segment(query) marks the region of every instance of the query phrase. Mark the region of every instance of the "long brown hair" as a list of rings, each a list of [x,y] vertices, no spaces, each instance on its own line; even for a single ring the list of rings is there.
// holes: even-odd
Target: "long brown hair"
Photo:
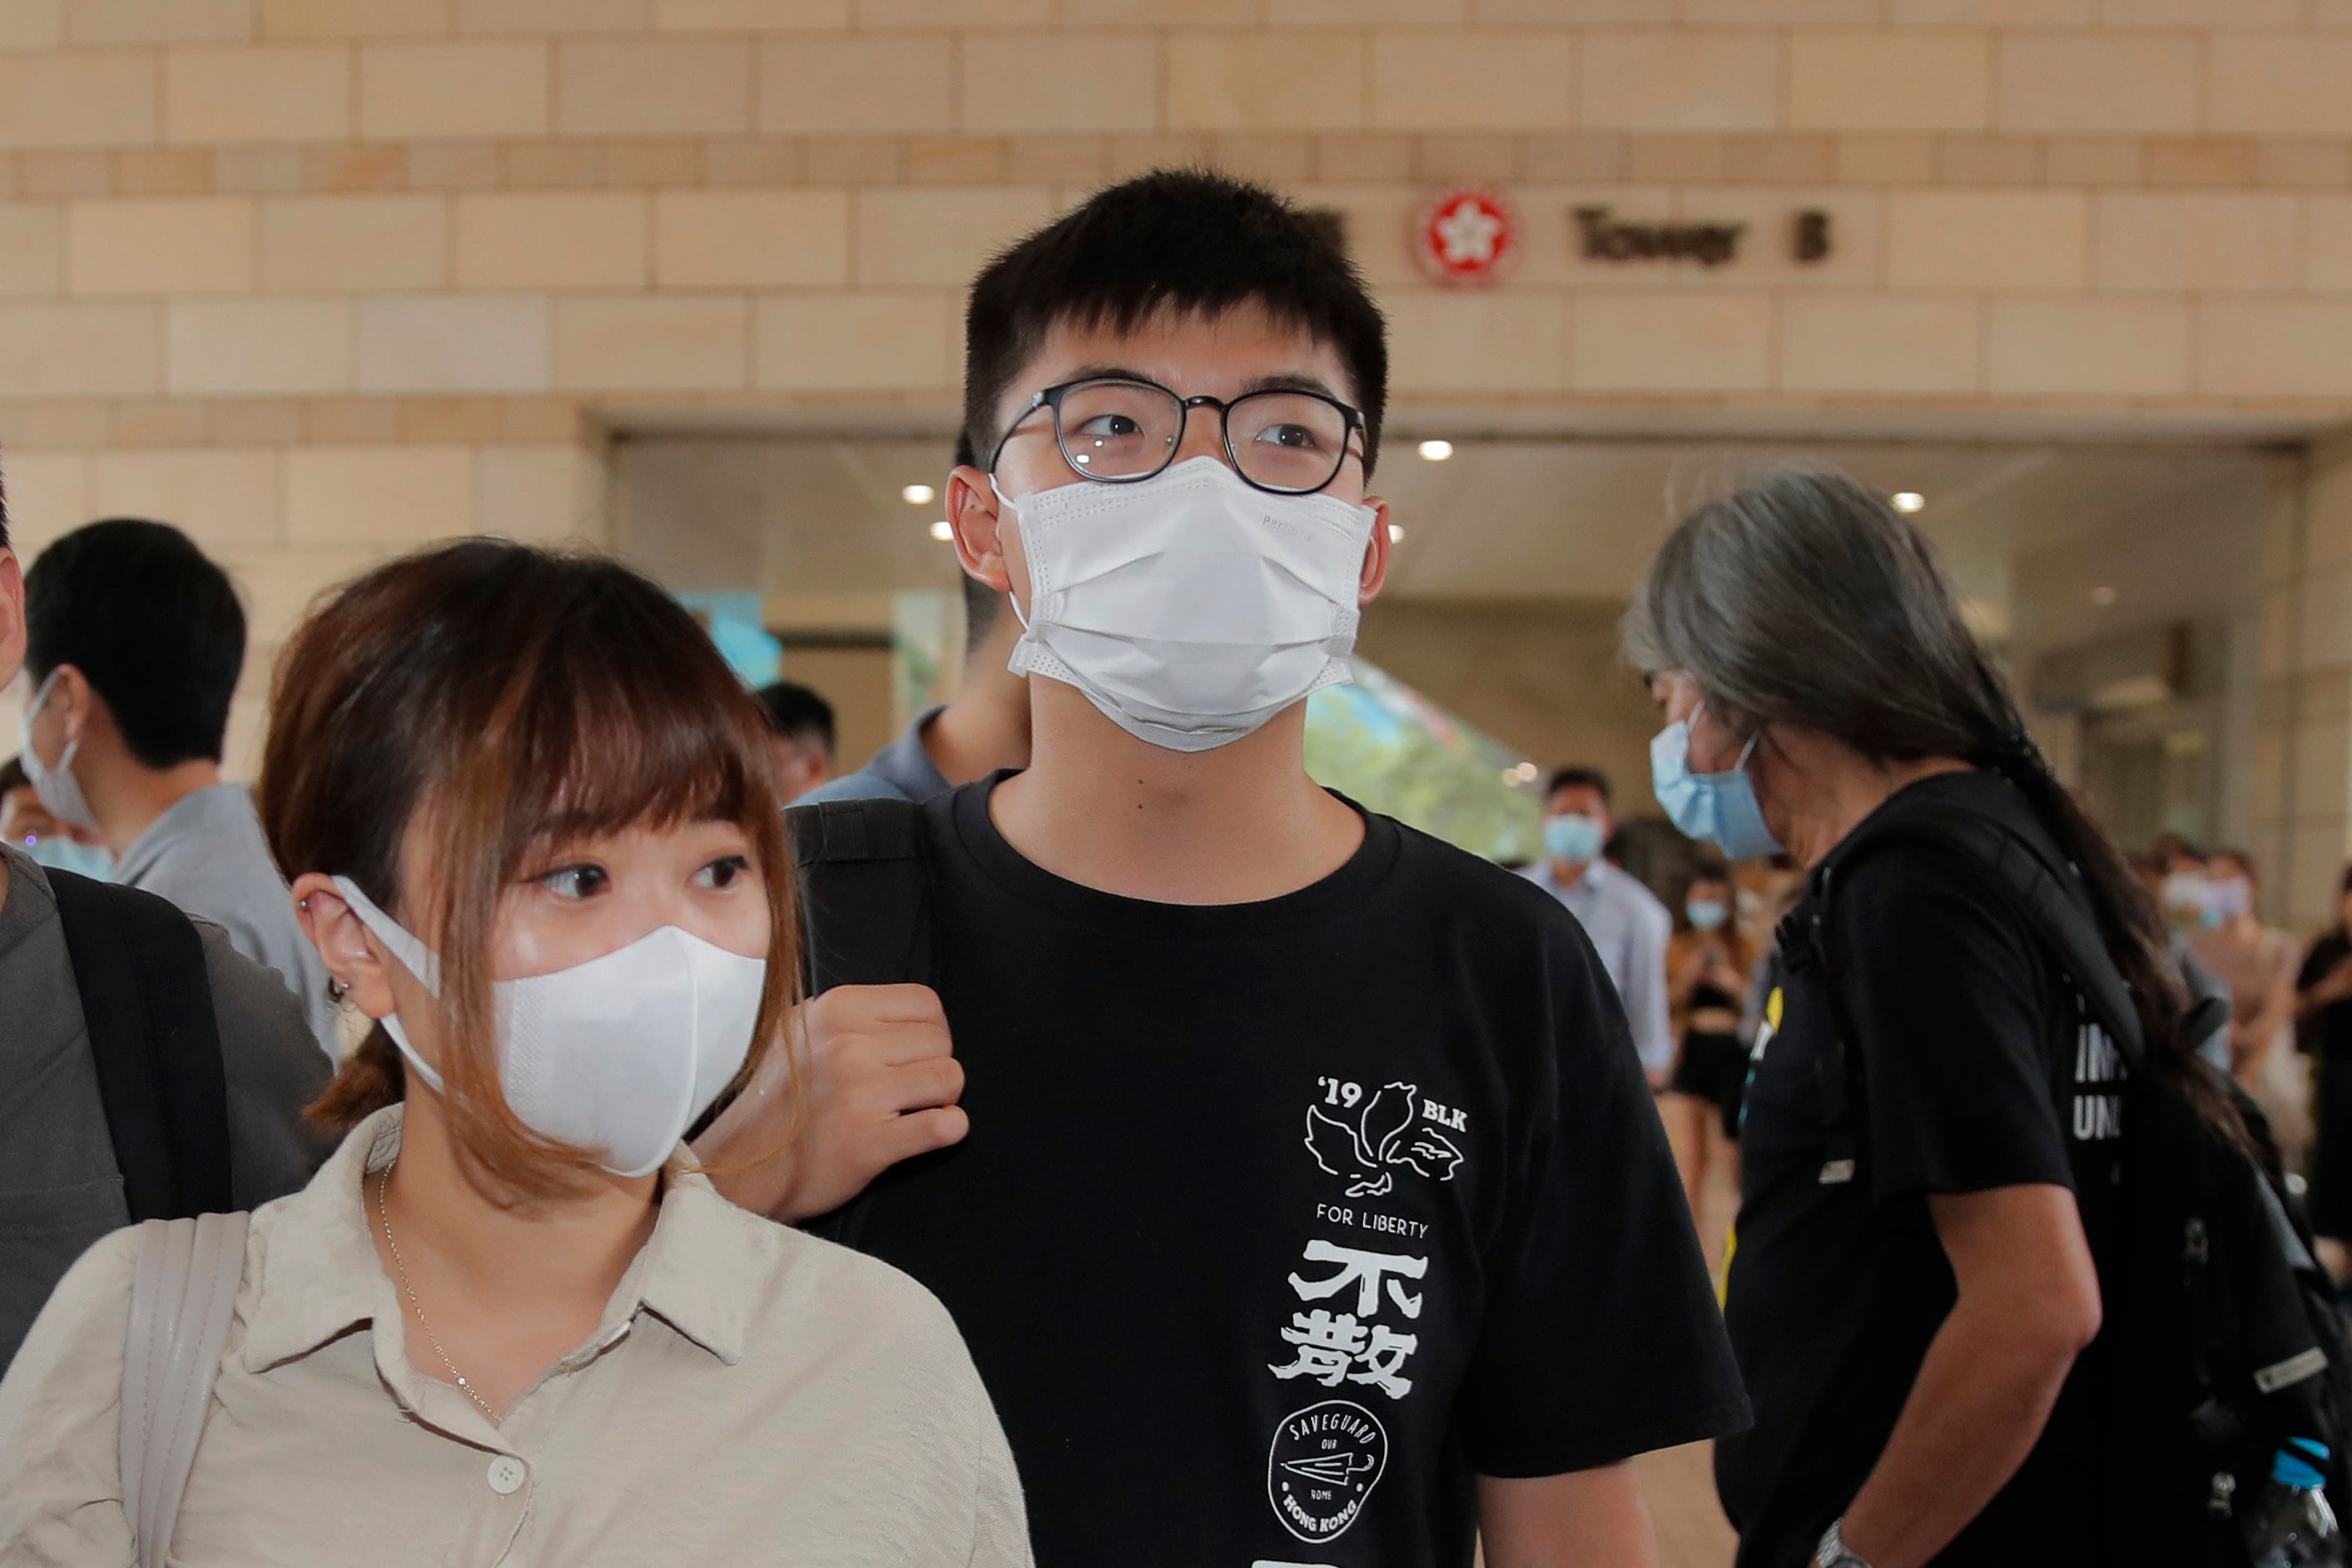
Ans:
[[[273,855],[289,880],[310,871],[346,876],[440,955],[439,1017],[446,1111],[457,1144],[493,1178],[526,1194],[562,1192],[598,1164],[595,1152],[546,1139],[520,1122],[499,1090],[489,952],[501,901],[532,855],[562,840],[649,826],[725,820],[746,831],[773,921],[765,987],[745,1079],[777,1038],[799,983],[793,868],[769,771],[765,726],[755,702],[688,612],[657,586],[614,561],[478,539],[426,550],[377,567],[333,594],[297,631],[278,658],[257,803]],[[339,1131],[404,1095],[406,1077],[396,1047],[377,1026],[309,1113]],[[403,880],[403,850],[421,833],[438,878],[437,907],[419,909]]]

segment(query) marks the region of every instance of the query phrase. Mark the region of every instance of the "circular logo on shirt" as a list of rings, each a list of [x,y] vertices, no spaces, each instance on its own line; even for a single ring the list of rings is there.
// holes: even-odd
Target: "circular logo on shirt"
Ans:
[[[1284,1525],[1298,1539],[1312,1543],[1329,1542],[1345,1532],[1359,1518],[1387,1462],[1389,1443],[1385,1430],[1371,1412],[1351,1402],[1334,1399],[1308,1406],[1285,1418],[1277,1426],[1269,1458],[1269,1500]]]

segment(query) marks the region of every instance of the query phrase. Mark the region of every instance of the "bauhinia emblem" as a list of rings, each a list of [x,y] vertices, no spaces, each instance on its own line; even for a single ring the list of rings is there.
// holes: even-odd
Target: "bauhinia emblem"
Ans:
[[[1394,1170],[1402,1167],[1435,1181],[1451,1181],[1464,1156],[1458,1145],[1429,1123],[1444,1118],[1447,1126],[1460,1131],[1460,1113],[1423,1102],[1416,1085],[1391,1081],[1363,1100],[1360,1087],[1327,1079],[1327,1100],[1344,1112],[1362,1100],[1353,1122],[1326,1113],[1322,1106],[1308,1106],[1306,1144],[1323,1172],[1349,1178],[1347,1196],[1381,1197],[1394,1189]]]

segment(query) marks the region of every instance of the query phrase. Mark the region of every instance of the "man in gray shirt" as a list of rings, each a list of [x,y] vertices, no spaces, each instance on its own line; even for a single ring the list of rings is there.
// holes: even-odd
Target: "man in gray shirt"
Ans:
[[[57,1279],[86,1247],[130,1217],[75,973],[48,874],[19,851],[0,845],[0,1371],[5,1368]],[[236,1205],[249,1207],[302,1186],[327,1150],[300,1122],[300,1110],[322,1089],[331,1070],[295,998],[273,974],[236,952],[220,926],[196,920],[225,1079],[231,1194]],[[25,655],[26,635],[22,572],[8,544],[5,507],[0,505],[0,686],[13,679]]]
[[[220,766],[228,713],[245,655],[245,617],[226,574],[176,528],[141,520],[109,520],[74,531],[47,547],[26,576],[26,670],[35,686],[22,761],[46,806],[67,824],[100,832],[117,858],[112,880],[152,892],[224,928],[239,952],[277,972],[302,1002],[315,1038],[331,1059],[338,1054],[337,1024],[322,963],[299,925],[245,787],[222,781]]]
[[[1665,957],[1674,921],[1663,904],[1638,879],[1602,859],[1602,848],[1615,827],[1608,780],[1598,769],[1569,766],[1554,774],[1547,793],[1546,856],[1522,874],[1552,894],[1584,927],[1618,993],[1636,1047],[1654,1085],[1662,1085],[1674,1062],[1676,1043],[1673,1037],[1666,986]]]

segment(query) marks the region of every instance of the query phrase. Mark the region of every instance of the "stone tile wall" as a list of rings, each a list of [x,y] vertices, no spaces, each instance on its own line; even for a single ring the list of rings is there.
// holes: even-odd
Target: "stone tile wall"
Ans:
[[[1339,209],[1394,322],[1398,398],[1421,409],[1708,410],[1731,422],[1862,409],[2074,423],[2221,416],[2335,423],[2352,406],[2352,0],[1199,0],[1183,7],[1106,0],[0,0],[0,444],[24,546],[105,510],[153,510],[185,522],[245,575],[265,653],[319,586],[386,552],[470,528],[542,535],[601,532],[606,437],[638,419],[895,417],[944,426],[956,405],[962,283],[991,251],[1108,180],[1166,163],[1213,163]],[[1408,259],[1406,226],[1433,184],[1492,182],[1520,211],[1525,251],[1507,282],[1479,293],[1433,289]],[[1638,217],[1747,221],[1758,248],[1717,270],[1606,268],[1577,255],[1568,209],[1586,203]],[[1776,229],[1799,206],[1832,215],[1837,251],[1816,268],[1786,259]],[[2287,652],[2273,677],[2352,670],[2352,645]]]

